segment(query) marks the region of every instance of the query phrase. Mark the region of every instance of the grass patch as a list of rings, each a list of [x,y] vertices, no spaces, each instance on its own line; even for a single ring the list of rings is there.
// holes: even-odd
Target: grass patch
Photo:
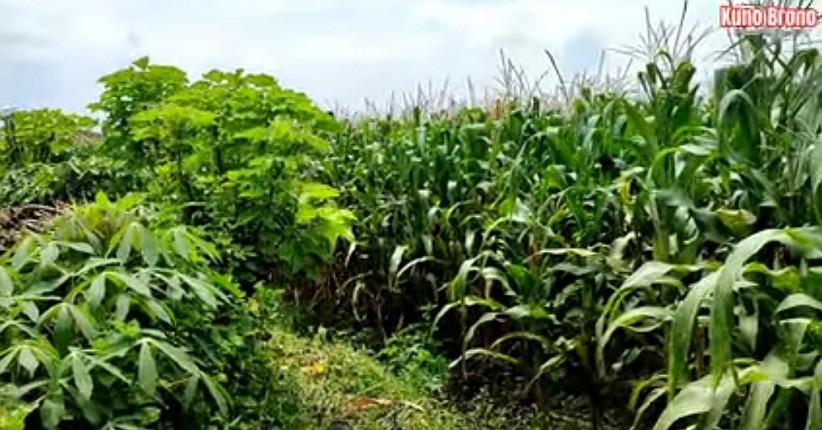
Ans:
[[[303,429],[327,429],[336,421],[342,421],[356,429],[376,429],[399,428],[411,430],[442,429],[468,429],[474,425],[469,418],[453,410],[442,402],[421,391],[416,384],[395,375],[376,359],[346,343],[330,342],[317,337],[311,339],[299,336],[282,328],[275,328],[269,345],[273,359],[273,365],[286,381],[290,381],[299,401],[298,418],[292,423]]]
[[[460,410],[431,389],[434,377],[428,372],[428,383],[420,383],[422,373],[417,367],[419,363],[412,360],[405,366],[397,365],[397,359],[384,363],[367,352],[343,340],[327,340],[322,336],[306,337],[279,326],[274,326],[268,346],[274,367],[289,395],[280,397],[291,401],[282,403],[281,416],[291,415],[282,421],[286,429],[338,429],[332,426],[336,423],[346,423],[339,429],[373,430],[397,429],[410,430],[458,430],[467,429],[500,430],[549,428],[559,430],[587,429],[591,426],[586,422],[552,413],[537,415],[529,413],[519,415],[516,411],[484,401],[464,406],[471,410]]]

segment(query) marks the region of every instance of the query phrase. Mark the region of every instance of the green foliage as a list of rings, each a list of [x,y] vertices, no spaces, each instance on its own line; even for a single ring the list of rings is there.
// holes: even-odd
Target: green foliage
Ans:
[[[306,428],[329,424],[340,414],[370,428],[462,428],[475,425],[452,413],[421,414],[415,397],[442,389],[444,357],[432,353],[432,344],[450,359],[458,381],[468,384],[493,371],[544,406],[564,397],[588,399],[590,428],[608,427],[603,409],[628,403],[636,414],[635,427],[816,429],[822,422],[822,296],[819,285],[822,161],[822,57],[816,47],[793,46],[774,34],[742,34],[731,48],[737,60],[715,71],[710,91],[702,91],[691,56],[693,39],[682,28],[648,27],[648,52],[631,91],[596,90],[582,82],[559,109],[539,98],[502,97],[489,108],[469,107],[434,113],[415,105],[406,113],[336,121],[302,94],[287,90],[267,75],[212,71],[193,82],[178,68],[150,64],[146,57],[100,80],[105,90],[92,108],[103,115],[101,141],[82,144],[91,124],[87,119],[51,111],[18,112],[4,118],[0,136],[0,199],[14,203],[92,198],[100,188],[118,196],[136,190],[162,209],[163,217],[147,219],[138,206],[101,200],[62,219],[48,233],[30,236],[0,259],[0,287],[5,323],[0,331],[0,379],[3,383],[0,424],[12,428],[35,422],[46,427],[125,425],[168,427]],[[354,327],[374,327],[385,343],[380,356],[392,371],[347,349],[306,342],[275,328],[283,319],[269,284],[280,285],[315,307],[322,322],[351,318]],[[257,294],[246,302],[227,279],[207,267],[217,263]],[[181,225],[201,225],[209,243]]]
[[[105,117],[102,123],[105,149],[115,158],[126,157],[132,162],[132,167],[150,165],[152,158],[151,147],[142,146],[143,142],[135,141],[132,137],[130,121],[133,116],[153,107],[181,89],[188,83],[185,72],[170,66],[150,65],[148,57],[137,59],[130,67],[104,76],[99,81],[105,88],[99,100],[89,106],[92,111],[102,113]]]
[[[58,110],[45,109],[29,111],[15,111],[0,118],[0,200],[7,204],[42,203],[94,197],[94,193],[99,189],[119,191],[116,187],[123,175],[122,164],[94,154],[99,140],[92,130],[94,122],[91,118],[65,113]]]
[[[410,385],[418,387],[419,392],[429,392],[434,393],[442,391],[444,387],[444,378],[447,373],[447,362],[446,358],[437,353],[434,345],[432,345],[425,325],[418,325],[409,327],[393,335],[379,352],[379,357],[393,373],[397,375]]]
[[[193,339],[191,333],[237,293],[227,279],[209,270],[207,263],[217,257],[214,248],[183,227],[152,229],[134,198],[111,203],[100,193],[95,204],[80,206],[55,220],[46,234],[30,234],[0,259],[0,292],[4,322],[0,339],[0,381],[18,398],[34,409],[26,424],[38,428],[111,428],[156,427],[162,424],[178,428],[190,406],[207,401],[212,413],[228,414],[227,392],[207,372],[214,362],[191,347],[209,344],[209,339]],[[22,405],[13,413],[22,414]]]
[[[84,134],[90,133],[90,128],[95,124],[91,118],[70,114],[65,114],[58,110],[48,109],[27,111],[15,111],[4,115],[0,120],[0,157],[3,163],[1,167],[7,169],[22,167],[35,163],[47,163],[65,160],[70,154]]]
[[[147,59],[140,59],[131,68],[112,74],[102,80],[107,89],[95,107],[105,113],[106,145],[133,160],[144,160],[151,170],[146,178],[152,178],[147,185],[154,200],[179,207],[183,221],[204,225],[209,232],[229,237],[239,249],[236,264],[246,265],[240,272],[264,276],[285,265],[292,272],[317,276],[322,264],[331,258],[339,238],[352,239],[349,225],[353,218],[350,212],[338,208],[333,201],[338,192],[318,181],[323,168],[315,161],[329,146],[323,135],[335,128],[334,120],[313,105],[305,95],[284,89],[272,78],[266,75],[212,71],[189,85],[184,74],[171,67],[150,65]],[[243,280],[253,284],[254,277]]]
[[[744,35],[734,46],[740,61],[717,71],[711,94],[702,97],[688,50],[656,45],[637,79],[639,96],[581,88],[566,110],[551,110],[532,100],[501,100],[492,111],[468,108],[440,116],[414,107],[406,117],[387,116],[353,121],[335,138],[327,162],[333,185],[341,191],[340,201],[353,209],[359,220],[354,227],[358,240],[336,267],[344,276],[332,284],[334,293],[318,297],[344,298],[360,321],[377,325],[385,335],[421,318],[423,308],[438,312],[433,333],[451,347],[454,368],[466,379],[484,370],[479,361],[489,358],[512,366],[526,376],[524,385],[542,399],[558,393],[582,393],[590,398],[593,410],[621,400],[626,382],[640,380],[632,401],[642,421],[668,401],[657,426],[665,428],[686,415],[700,415],[699,428],[769,425],[776,428],[813,428],[819,401],[812,380],[817,362],[812,347],[820,317],[807,309],[813,303],[802,296],[803,319],[776,311],[792,292],[813,298],[811,257],[794,256],[795,249],[814,247],[812,238],[785,228],[819,224],[818,170],[820,57],[816,48],[789,49],[783,41],[764,35]],[[786,248],[757,245],[755,252],[740,251],[762,235],[792,235]],[[782,350],[791,338],[800,352],[768,359],[772,349]],[[663,28],[648,37],[662,43],[680,38]],[[757,279],[737,284],[748,259]],[[595,428],[605,425],[594,412],[590,422]],[[774,369],[785,374],[773,383]],[[757,339],[746,348],[742,339]]]

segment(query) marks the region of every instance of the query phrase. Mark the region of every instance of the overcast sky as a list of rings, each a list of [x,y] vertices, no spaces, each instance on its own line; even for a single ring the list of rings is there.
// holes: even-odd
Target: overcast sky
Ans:
[[[478,87],[490,85],[498,74],[500,49],[535,76],[550,66],[542,50],[550,49],[567,75],[584,69],[595,70],[602,49],[636,43],[644,26],[643,6],[648,5],[654,18],[676,22],[682,3],[673,0],[221,0],[0,0],[0,104],[24,107],[51,106],[80,111],[98,95],[97,77],[122,67],[141,55],[149,55],[154,62],[172,64],[189,72],[192,78],[212,68],[239,69],[274,74],[284,85],[304,91],[325,107],[335,103],[357,109],[365,98],[383,103],[392,93],[413,90],[417,84],[432,82],[439,86],[448,78],[454,91],[461,93],[469,76]],[[712,26],[717,25],[719,0],[691,0],[690,21]]]

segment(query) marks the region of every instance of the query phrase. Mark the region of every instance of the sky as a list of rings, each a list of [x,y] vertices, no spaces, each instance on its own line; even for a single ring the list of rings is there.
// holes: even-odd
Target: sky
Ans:
[[[353,110],[361,109],[366,98],[378,104],[423,85],[440,89],[448,82],[448,90],[458,96],[467,94],[467,78],[479,89],[492,87],[500,74],[500,51],[534,78],[551,68],[545,49],[554,55],[564,75],[597,70],[603,50],[637,44],[644,27],[644,6],[648,6],[653,20],[677,21],[683,3],[673,0],[221,0],[0,0],[0,105],[25,108],[56,107],[80,112],[99,95],[98,77],[126,66],[137,57],[148,55],[153,62],[174,65],[187,71],[193,79],[210,69],[245,70],[273,74],[283,85],[305,92],[323,106],[340,106]],[[717,26],[720,0],[690,0],[688,22]],[[606,70],[613,70],[625,61],[625,57],[611,52],[606,57]]]

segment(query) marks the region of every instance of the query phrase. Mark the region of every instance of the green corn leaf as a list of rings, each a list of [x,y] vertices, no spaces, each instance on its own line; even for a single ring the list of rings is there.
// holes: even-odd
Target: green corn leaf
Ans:
[[[551,351],[558,351],[558,347],[552,341],[545,337],[534,333],[521,331],[506,334],[495,340],[490,347],[491,350],[497,350],[504,343],[511,340],[530,340],[539,343],[544,351],[548,352]]]
[[[801,307],[805,307],[817,310],[822,312],[822,302],[802,293],[797,293],[789,296],[781,302],[776,310],[776,313],[780,313],[792,309]]]
[[[743,414],[739,427],[740,430],[760,430],[768,409],[768,404],[776,390],[776,383],[771,379],[767,379],[753,384],[746,402]],[[788,364],[781,359],[775,354],[771,352],[764,360],[762,364],[763,372],[769,375],[777,376],[780,379],[786,378],[790,369]]]
[[[517,366],[521,365],[520,360],[506,354],[482,348],[474,348],[466,351],[463,355],[465,360],[475,357],[480,356],[488,357]],[[463,359],[462,357],[449,364],[449,368],[454,368],[458,366]]]
[[[805,430],[822,430],[822,361],[820,361],[816,367],[814,375],[814,381],[811,387],[810,398],[808,408],[808,413]]]
[[[672,321],[670,343],[668,354],[668,365],[669,390],[672,395],[681,384],[689,381],[688,361],[690,354],[691,341],[696,324],[699,310],[706,297],[715,289],[718,273],[714,272],[708,275],[693,285],[685,298],[679,305],[676,310]]]
[[[389,280],[393,283],[396,279],[400,264],[404,255],[408,248],[407,246],[397,246],[393,252],[389,262]]]
[[[482,315],[467,331],[463,339],[463,349],[465,350],[473,339],[478,330],[484,325],[495,321],[499,318],[500,314],[495,312],[490,312]]]
[[[615,332],[620,329],[625,329],[637,332],[647,332],[656,329],[662,324],[670,319],[672,312],[668,309],[650,306],[642,306],[630,310],[622,314],[611,323],[605,333],[597,339],[597,355],[600,368],[599,370],[602,375],[606,375],[604,353],[606,346]],[[644,323],[644,326],[636,327],[638,323]]]
[[[659,387],[652,390],[645,398],[643,402],[636,410],[635,418],[630,430],[634,430],[641,427],[638,427],[644,423],[643,418],[648,409],[657,401],[663,398],[667,392],[666,388],[663,387]]]
[[[734,296],[733,287],[739,276],[746,261],[766,245],[771,242],[776,241],[786,242],[791,240],[784,230],[765,230],[747,238],[736,245],[718,274],[710,316],[709,331],[709,337],[710,369],[716,383],[718,384],[720,377],[728,367],[732,357],[732,337],[731,328],[735,325],[733,319]]]
[[[551,315],[546,310],[544,306],[533,304],[522,304],[506,309],[503,313],[508,316],[517,321],[529,318],[534,319],[550,319]]]
[[[698,430],[707,430],[715,428],[716,411],[722,411],[735,388],[733,375],[727,374],[720,380],[720,384],[714,388],[711,375],[689,384],[678,394],[663,412],[654,426],[652,430],[666,430],[670,428],[681,419],[697,415],[702,416],[703,420],[697,427]]]

